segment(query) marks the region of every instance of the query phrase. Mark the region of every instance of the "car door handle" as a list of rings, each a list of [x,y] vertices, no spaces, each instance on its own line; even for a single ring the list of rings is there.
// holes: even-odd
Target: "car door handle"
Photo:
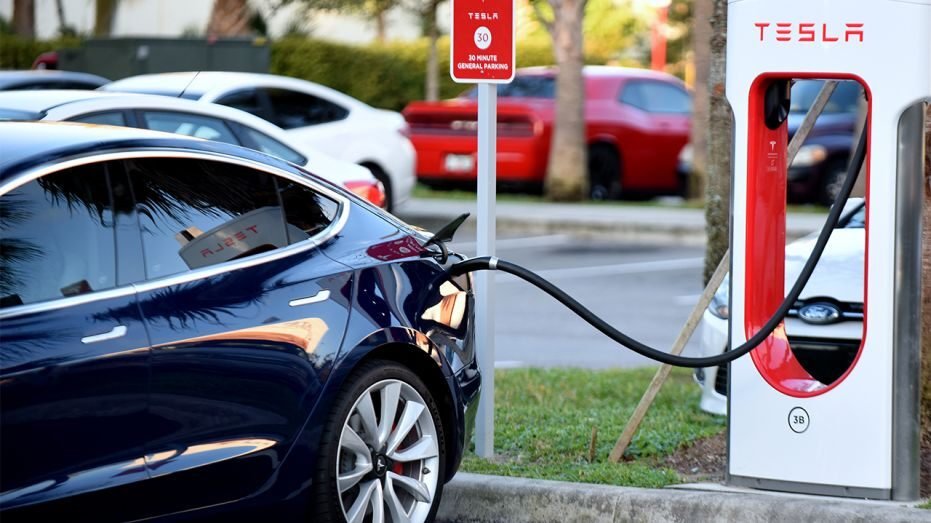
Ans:
[[[330,296],[330,291],[326,290],[320,290],[317,294],[308,297],[291,300],[288,304],[292,307],[296,307],[320,302],[327,300]]]
[[[120,338],[127,333],[127,327],[123,325],[118,325],[109,331],[104,333],[83,337],[80,341],[84,344],[88,344]]]

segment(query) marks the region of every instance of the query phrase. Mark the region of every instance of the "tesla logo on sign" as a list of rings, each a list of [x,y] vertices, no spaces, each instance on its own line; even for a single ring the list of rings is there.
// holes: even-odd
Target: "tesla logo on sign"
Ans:
[[[778,42],[804,42],[808,43],[817,42],[857,42],[862,43],[864,39],[864,23],[846,23],[842,28],[837,25],[825,23],[801,22],[796,23],[784,22],[773,23],[767,22],[755,22],[755,26],[758,31],[760,41],[774,40]]]
[[[508,83],[513,79],[515,72],[514,0],[452,0],[451,6],[452,18],[451,30],[450,73],[454,81],[464,83],[482,82],[499,83]]]

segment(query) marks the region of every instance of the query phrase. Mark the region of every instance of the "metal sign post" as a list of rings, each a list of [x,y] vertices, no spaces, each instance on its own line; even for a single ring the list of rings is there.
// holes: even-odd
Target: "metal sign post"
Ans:
[[[450,73],[453,80],[462,83],[478,83],[477,160],[477,256],[495,256],[496,146],[497,83],[509,83],[515,75],[514,0],[452,0],[451,7],[452,22],[451,27]],[[478,456],[487,458],[494,455],[494,364],[495,360],[494,339],[494,272],[483,271],[475,276],[476,310],[476,345],[483,382],[476,422],[475,447]]]

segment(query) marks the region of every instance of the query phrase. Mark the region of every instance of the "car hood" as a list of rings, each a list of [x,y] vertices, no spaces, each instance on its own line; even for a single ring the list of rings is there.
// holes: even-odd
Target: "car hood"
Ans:
[[[801,295],[802,300],[818,297],[828,297],[842,302],[855,303],[863,303],[865,230],[858,227],[848,229],[835,229],[816,268]],[[813,235],[794,242],[786,246],[786,278],[785,289],[788,294],[809,256],[817,240],[817,236]]]

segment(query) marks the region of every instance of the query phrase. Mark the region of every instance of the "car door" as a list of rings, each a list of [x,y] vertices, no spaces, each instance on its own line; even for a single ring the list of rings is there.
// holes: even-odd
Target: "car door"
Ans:
[[[630,80],[623,85],[619,100],[629,108],[628,115],[635,130],[631,139],[623,144],[625,155],[631,155],[630,159],[634,165],[624,176],[629,188],[663,189],[676,189],[678,182],[676,172],[678,156],[689,138],[691,102],[688,93],[682,88],[667,82],[651,80]]]
[[[339,231],[348,204],[341,196],[306,185],[298,175],[279,176],[253,166],[198,158],[151,158],[126,161],[139,211],[147,281],[138,287],[140,304],[152,343],[152,414],[155,422],[146,461],[163,512],[186,510],[249,496],[270,481],[304,424],[327,376],[326,372],[338,352],[348,316],[352,274],[345,267],[325,257],[315,245]]]
[[[0,435],[0,505],[3,522],[18,519],[55,520],[54,515],[81,513],[100,521],[131,519],[137,516],[132,499],[147,476],[143,459],[148,430],[149,345],[132,286],[132,267],[117,267],[118,233],[134,222],[124,180],[105,163],[89,163],[57,171],[19,185],[0,196]]]

